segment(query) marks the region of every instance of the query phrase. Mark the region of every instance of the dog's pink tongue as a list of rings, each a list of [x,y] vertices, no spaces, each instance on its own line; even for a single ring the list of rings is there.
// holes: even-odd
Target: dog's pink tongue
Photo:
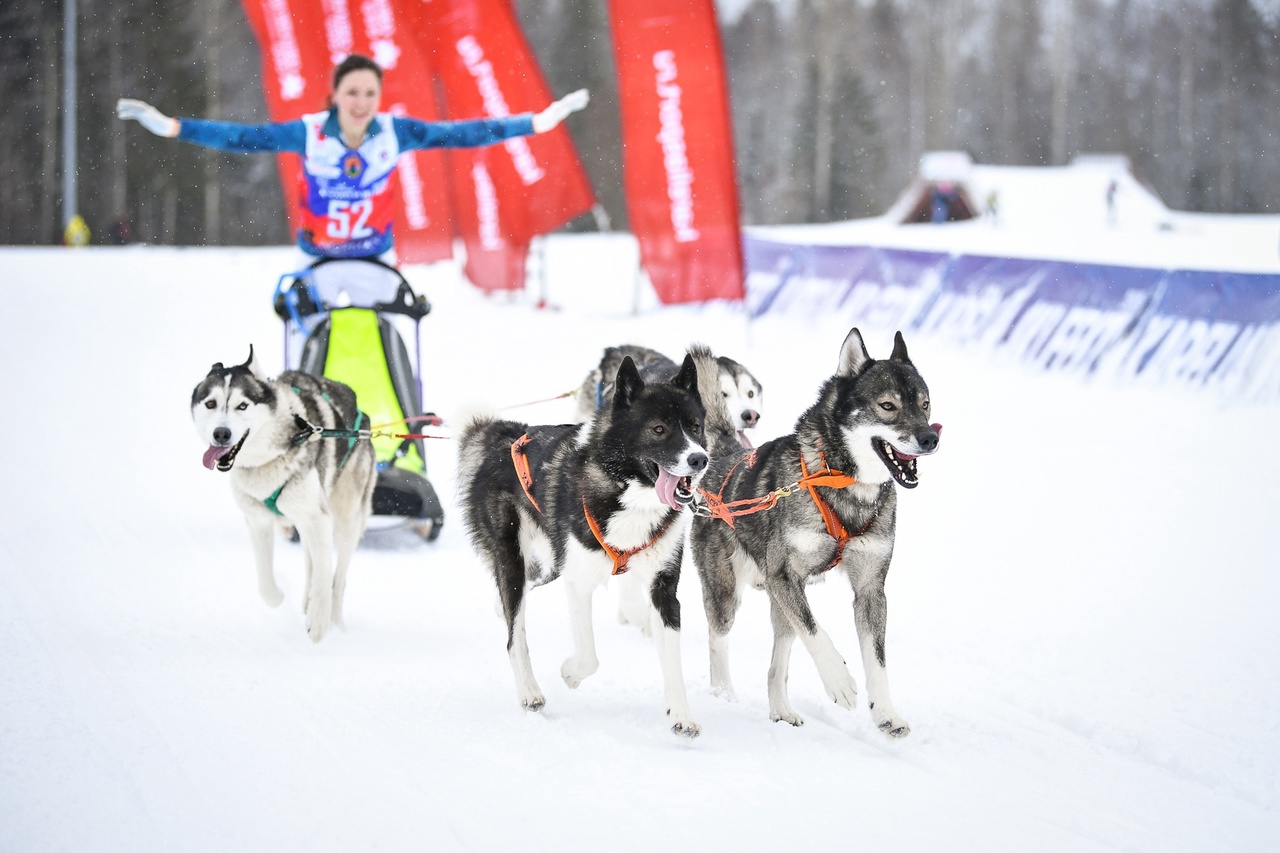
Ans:
[[[211,445],[205,452],[203,456],[203,464],[208,469],[213,470],[218,460],[228,452],[230,448],[225,446]]]
[[[659,468],[659,475],[655,486],[660,501],[665,504],[674,509],[679,509],[674,497],[679,478],[671,474],[664,469]]]
[[[930,425],[938,434],[940,436],[943,426],[939,423],[934,423]]]

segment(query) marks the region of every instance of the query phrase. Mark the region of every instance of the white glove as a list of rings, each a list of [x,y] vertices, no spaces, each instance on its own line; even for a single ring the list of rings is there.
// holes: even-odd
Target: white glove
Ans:
[[[126,120],[132,119],[137,121],[146,129],[159,136],[172,138],[178,135],[180,124],[177,119],[166,116],[145,102],[137,100],[124,98],[117,100],[116,110],[118,118]]]
[[[584,108],[589,103],[589,93],[587,89],[581,89],[571,93],[556,101],[542,111],[534,115],[532,122],[535,133],[544,133],[556,127],[570,114]]]

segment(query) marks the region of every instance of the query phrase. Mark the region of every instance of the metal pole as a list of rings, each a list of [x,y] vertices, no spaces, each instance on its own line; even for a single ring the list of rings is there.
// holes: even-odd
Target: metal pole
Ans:
[[[78,212],[76,163],[77,159],[76,140],[77,107],[76,92],[77,0],[64,0],[63,75],[64,82],[63,105],[63,223],[65,227]]]

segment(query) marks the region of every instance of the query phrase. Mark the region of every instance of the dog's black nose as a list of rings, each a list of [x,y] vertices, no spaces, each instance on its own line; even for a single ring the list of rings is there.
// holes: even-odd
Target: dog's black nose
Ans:
[[[741,414],[742,421],[745,427],[754,427],[758,421],[760,416],[757,411],[748,409]]]
[[[924,430],[917,434],[917,441],[920,447],[926,452],[932,452],[937,448],[939,441],[939,436],[936,430],[931,428]]]
[[[708,465],[709,459],[707,454],[699,452],[690,455],[687,460],[690,467],[697,471],[704,469]]]
[[[214,441],[218,444],[226,444],[230,443],[231,435],[230,429],[225,427],[218,427],[214,429],[213,434]]]

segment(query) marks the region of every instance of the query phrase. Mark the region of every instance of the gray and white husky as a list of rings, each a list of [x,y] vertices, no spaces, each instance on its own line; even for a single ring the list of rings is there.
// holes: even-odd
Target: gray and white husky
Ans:
[[[674,361],[656,350],[636,345],[623,345],[605,348],[599,365],[588,374],[577,393],[576,422],[586,422],[611,401],[618,369],[623,359],[629,356],[634,361],[642,377],[647,381],[668,381],[677,374],[679,367]],[[719,392],[734,420],[740,444],[749,448],[751,444],[744,431],[756,426],[760,420],[763,404],[763,389],[761,383],[740,363],[724,356],[714,357]]]
[[[774,642],[767,682],[771,719],[799,726],[804,722],[789,702],[787,687],[790,652],[797,634],[814,660],[829,697],[843,707],[853,708],[857,697],[856,681],[826,632],[816,622],[805,594],[808,581],[834,567],[845,573],[855,592],[854,612],[873,720],[879,729],[896,738],[909,734],[909,724],[896,713],[890,695],[885,662],[886,599],[884,585],[893,552],[898,489],[918,486],[917,458],[937,450],[941,426],[930,423],[930,391],[909,357],[900,331],[889,360],[872,360],[856,327],[848,333],[841,350],[836,373],[823,384],[816,403],[799,418],[794,433],[766,442],[752,452],[723,453],[715,446],[703,493],[709,505],[718,500],[744,511],[778,490],[793,490],[771,508],[730,518],[696,516],[690,532],[691,550],[702,584],[709,631],[711,684],[714,692],[732,696],[726,638],[739,608],[743,586],[762,583],[770,598]]]
[[[564,576],[575,652],[561,667],[562,678],[573,689],[598,669],[592,622],[592,593],[613,575],[626,572],[648,592],[648,616],[659,652],[669,726],[675,733],[692,738],[700,732],[688,704],[679,651],[680,607],[676,594],[690,503],[709,461],[703,438],[703,408],[696,390],[697,372],[689,356],[670,382],[644,382],[632,358],[622,359],[611,404],[588,424],[538,426],[481,416],[469,420],[459,438],[458,487],[464,521],[473,545],[494,576],[507,626],[507,647],[520,703],[529,710],[540,710],[546,701],[532,671],[525,629],[526,591]]]
[[[357,408],[355,393],[346,384],[290,370],[273,380],[263,374],[251,351],[246,363],[228,368],[217,362],[193,391],[190,410],[198,432],[208,446],[203,456],[204,467],[230,473],[232,493],[249,527],[262,599],[273,608],[284,598],[273,574],[273,532],[281,517],[296,528],[304,551],[307,575],[303,604],[308,636],[318,643],[332,625],[342,625],[343,601],[349,562],[369,519],[376,476],[373,446],[369,441],[345,436],[321,438],[318,430],[367,431],[369,425]]]

